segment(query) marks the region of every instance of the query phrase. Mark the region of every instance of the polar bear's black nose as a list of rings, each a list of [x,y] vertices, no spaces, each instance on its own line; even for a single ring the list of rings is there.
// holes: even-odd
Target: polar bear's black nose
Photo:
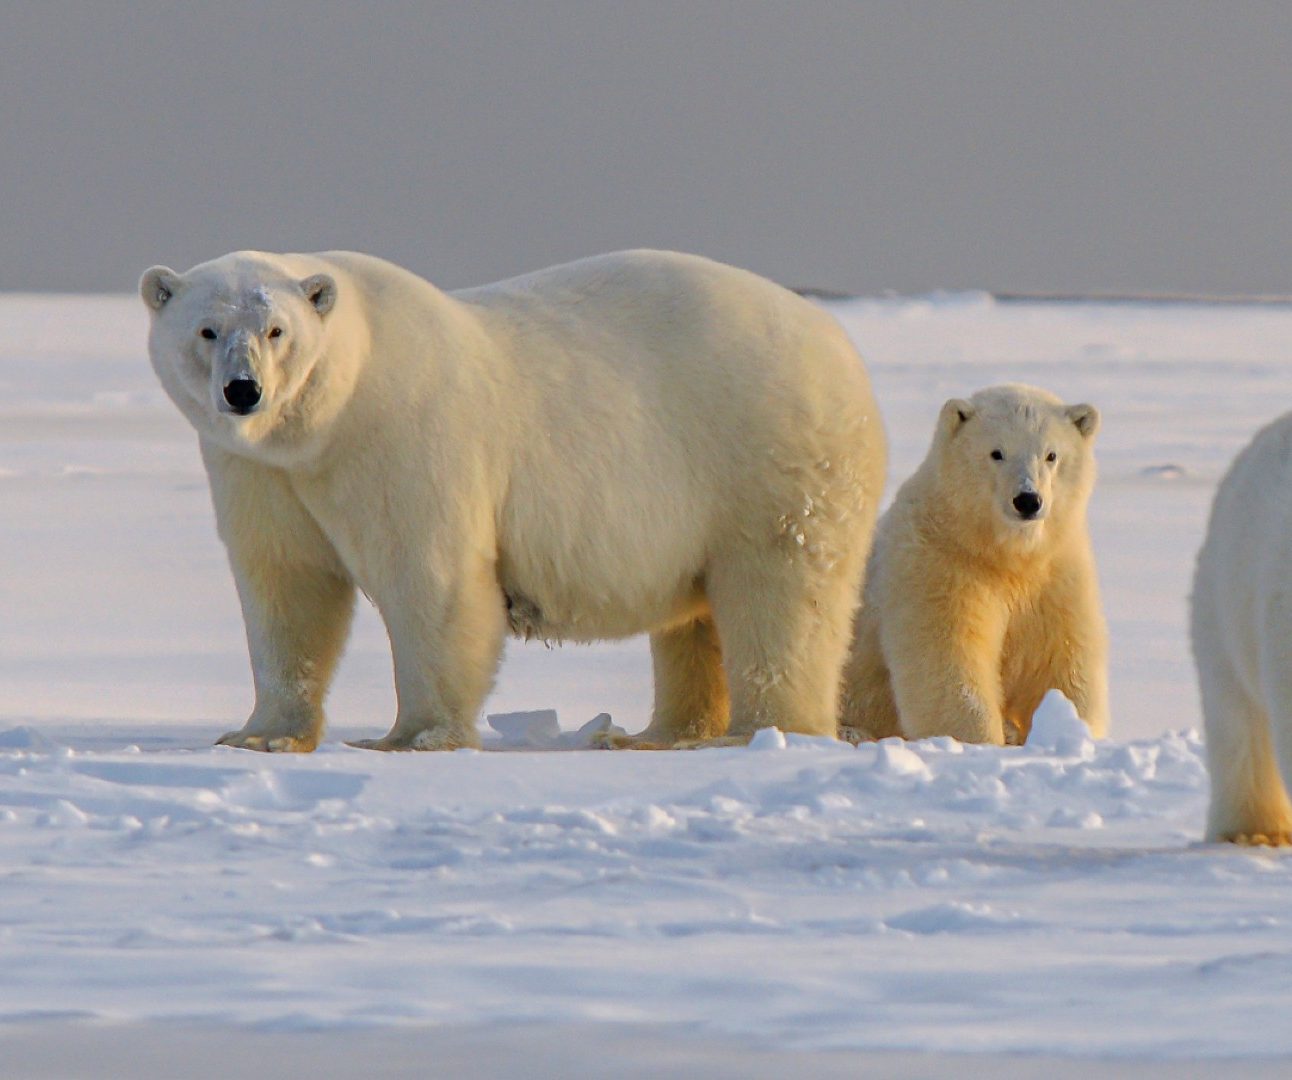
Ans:
[[[243,415],[251,412],[258,405],[262,393],[260,385],[254,379],[244,378],[238,378],[231,381],[224,386],[224,398],[234,412]]]
[[[1013,506],[1022,519],[1033,519],[1040,511],[1042,504],[1042,499],[1037,493],[1025,491],[1017,495],[1013,500]]]

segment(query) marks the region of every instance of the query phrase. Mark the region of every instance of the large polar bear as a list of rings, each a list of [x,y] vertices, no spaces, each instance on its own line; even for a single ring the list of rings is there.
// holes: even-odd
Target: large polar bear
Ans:
[[[1048,391],[1009,384],[980,391],[968,400],[951,399],[941,410],[930,452],[916,473],[903,485],[879,524],[849,662],[845,669],[841,723],[847,738],[952,736],[962,741],[999,744],[1026,738],[1032,714],[1048,689],[1057,688],[1069,697],[1096,737],[1106,731],[1106,631],[1085,515],[1095,476],[1092,443],[1100,421],[1096,408],[1086,404],[1066,406]]]
[[[450,295],[388,262],[360,254],[230,254],[181,274],[156,266],[139,283],[152,317],[149,354],[163,386],[196,429],[244,612],[257,700],[245,727],[220,741],[262,750],[311,750],[321,737],[325,694],[347,634],[356,586],[376,603],[391,639],[399,712],[387,736],[364,744],[379,749],[444,749],[479,745],[476,724],[507,632],[578,642],[650,632],[656,703],[644,745],[750,734],[764,725],[823,735],[835,732],[839,677],[882,486],[885,440],[867,376],[844,331],[824,310],[760,277],[692,255],[639,251],[600,256]]]
[[[1210,841],[1279,845],[1292,844],[1292,685],[1292,471],[1292,413],[1266,426],[1240,454],[1218,488],[1205,541],[1198,557],[1192,596],[1192,645],[1200,683],[1211,793],[1206,835]]]

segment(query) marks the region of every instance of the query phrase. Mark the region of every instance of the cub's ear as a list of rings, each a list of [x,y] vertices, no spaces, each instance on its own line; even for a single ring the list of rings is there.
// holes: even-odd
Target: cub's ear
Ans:
[[[337,288],[335,280],[329,274],[321,273],[310,276],[299,283],[303,293],[320,316],[324,316],[331,310],[335,303],[337,295]]]
[[[1097,409],[1092,405],[1083,403],[1069,406],[1065,409],[1065,413],[1069,420],[1073,423],[1084,438],[1089,439],[1095,435],[1100,425],[1100,415]]]
[[[146,305],[154,312],[159,311],[181,287],[182,283],[179,275],[168,267],[155,265],[144,273],[139,284],[139,292]]]
[[[939,428],[946,436],[952,436],[973,416],[975,411],[974,407],[969,401],[962,399],[951,399],[945,403],[941,410],[938,423]]]

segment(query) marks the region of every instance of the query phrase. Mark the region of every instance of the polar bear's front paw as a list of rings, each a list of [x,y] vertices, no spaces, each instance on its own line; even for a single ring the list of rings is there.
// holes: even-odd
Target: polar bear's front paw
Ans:
[[[311,752],[316,749],[318,740],[316,736],[304,736],[253,734],[240,730],[226,733],[216,741],[216,745],[221,745],[263,752],[286,753],[290,752],[303,753]]]
[[[390,751],[408,749],[408,747],[393,745],[387,738],[376,739],[347,740],[345,744],[356,749]]]
[[[361,749],[384,751],[450,751],[460,749],[474,749],[480,747],[478,738],[458,732],[436,728],[420,730],[410,734],[397,734],[393,732],[379,739],[352,740],[348,745]]]

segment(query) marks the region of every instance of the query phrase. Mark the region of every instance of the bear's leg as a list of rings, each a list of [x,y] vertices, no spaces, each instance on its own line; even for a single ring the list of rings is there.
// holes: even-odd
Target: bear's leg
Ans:
[[[476,720],[496,673],[507,628],[506,601],[491,563],[480,557],[465,565],[458,564],[439,581],[405,580],[375,598],[391,639],[398,707],[395,723],[383,739],[354,741],[356,747],[383,750],[448,750],[481,745]]]
[[[1276,718],[1272,718],[1271,728],[1280,782],[1278,787],[1282,794],[1281,815],[1273,817],[1271,826],[1263,831],[1263,841],[1258,837],[1256,842],[1267,842],[1271,845],[1286,846],[1292,845],[1292,804],[1287,795],[1292,789],[1292,693],[1283,696],[1281,709]]]
[[[255,707],[243,728],[220,737],[218,744],[264,751],[311,751],[316,747],[324,726],[323,701],[348,633],[356,591],[329,542],[298,500],[279,471],[204,447],[219,532],[226,545],[243,611],[255,689]]]
[[[350,581],[301,566],[263,564],[245,567],[239,577],[239,589],[250,648],[256,704],[243,729],[222,735],[217,744],[257,750],[309,752],[316,748],[324,727],[323,700],[348,633],[356,590]]]
[[[654,705],[651,723],[637,738],[644,744],[670,746],[682,741],[704,740],[724,735],[728,724],[730,706],[726,678],[722,664],[722,652],[713,620],[707,617],[650,635],[654,678]]]
[[[881,631],[884,656],[888,663],[903,734],[912,740],[947,735],[963,742],[1003,745],[1005,738],[1000,667],[1007,618],[1004,607],[985,591],[942,589],[933,581],[928,584],[930,598],[943,595],[943,603],[917,603],[887,617]]]
[[[1209,842],[1226,841],[1249,844],[1284,844],[1292,840],[1292,807],[1280,776],[1270,729],[1270,716],[1232,669],[1228,658],[1214,653],[1197,658],[1205,727],[1207,759],[1211,788],[1206,837]],[[1292,708],[1286,686],[1279,691],[1284,709]],[[1285,747],[1284,762],[1292,766]],[[1292,720],[1292,712],[1285,712],[1284,717]]]
[[[709,568],[707,589],[722,650],[731,701],[728,741],[746,741],[759,729],[773,726],[787,732],[836,737],[840,680],[849,642],[860,566],[854,550],[828,569],[816,566],[808,555],[786,554],[780,550],[728,557]]]

